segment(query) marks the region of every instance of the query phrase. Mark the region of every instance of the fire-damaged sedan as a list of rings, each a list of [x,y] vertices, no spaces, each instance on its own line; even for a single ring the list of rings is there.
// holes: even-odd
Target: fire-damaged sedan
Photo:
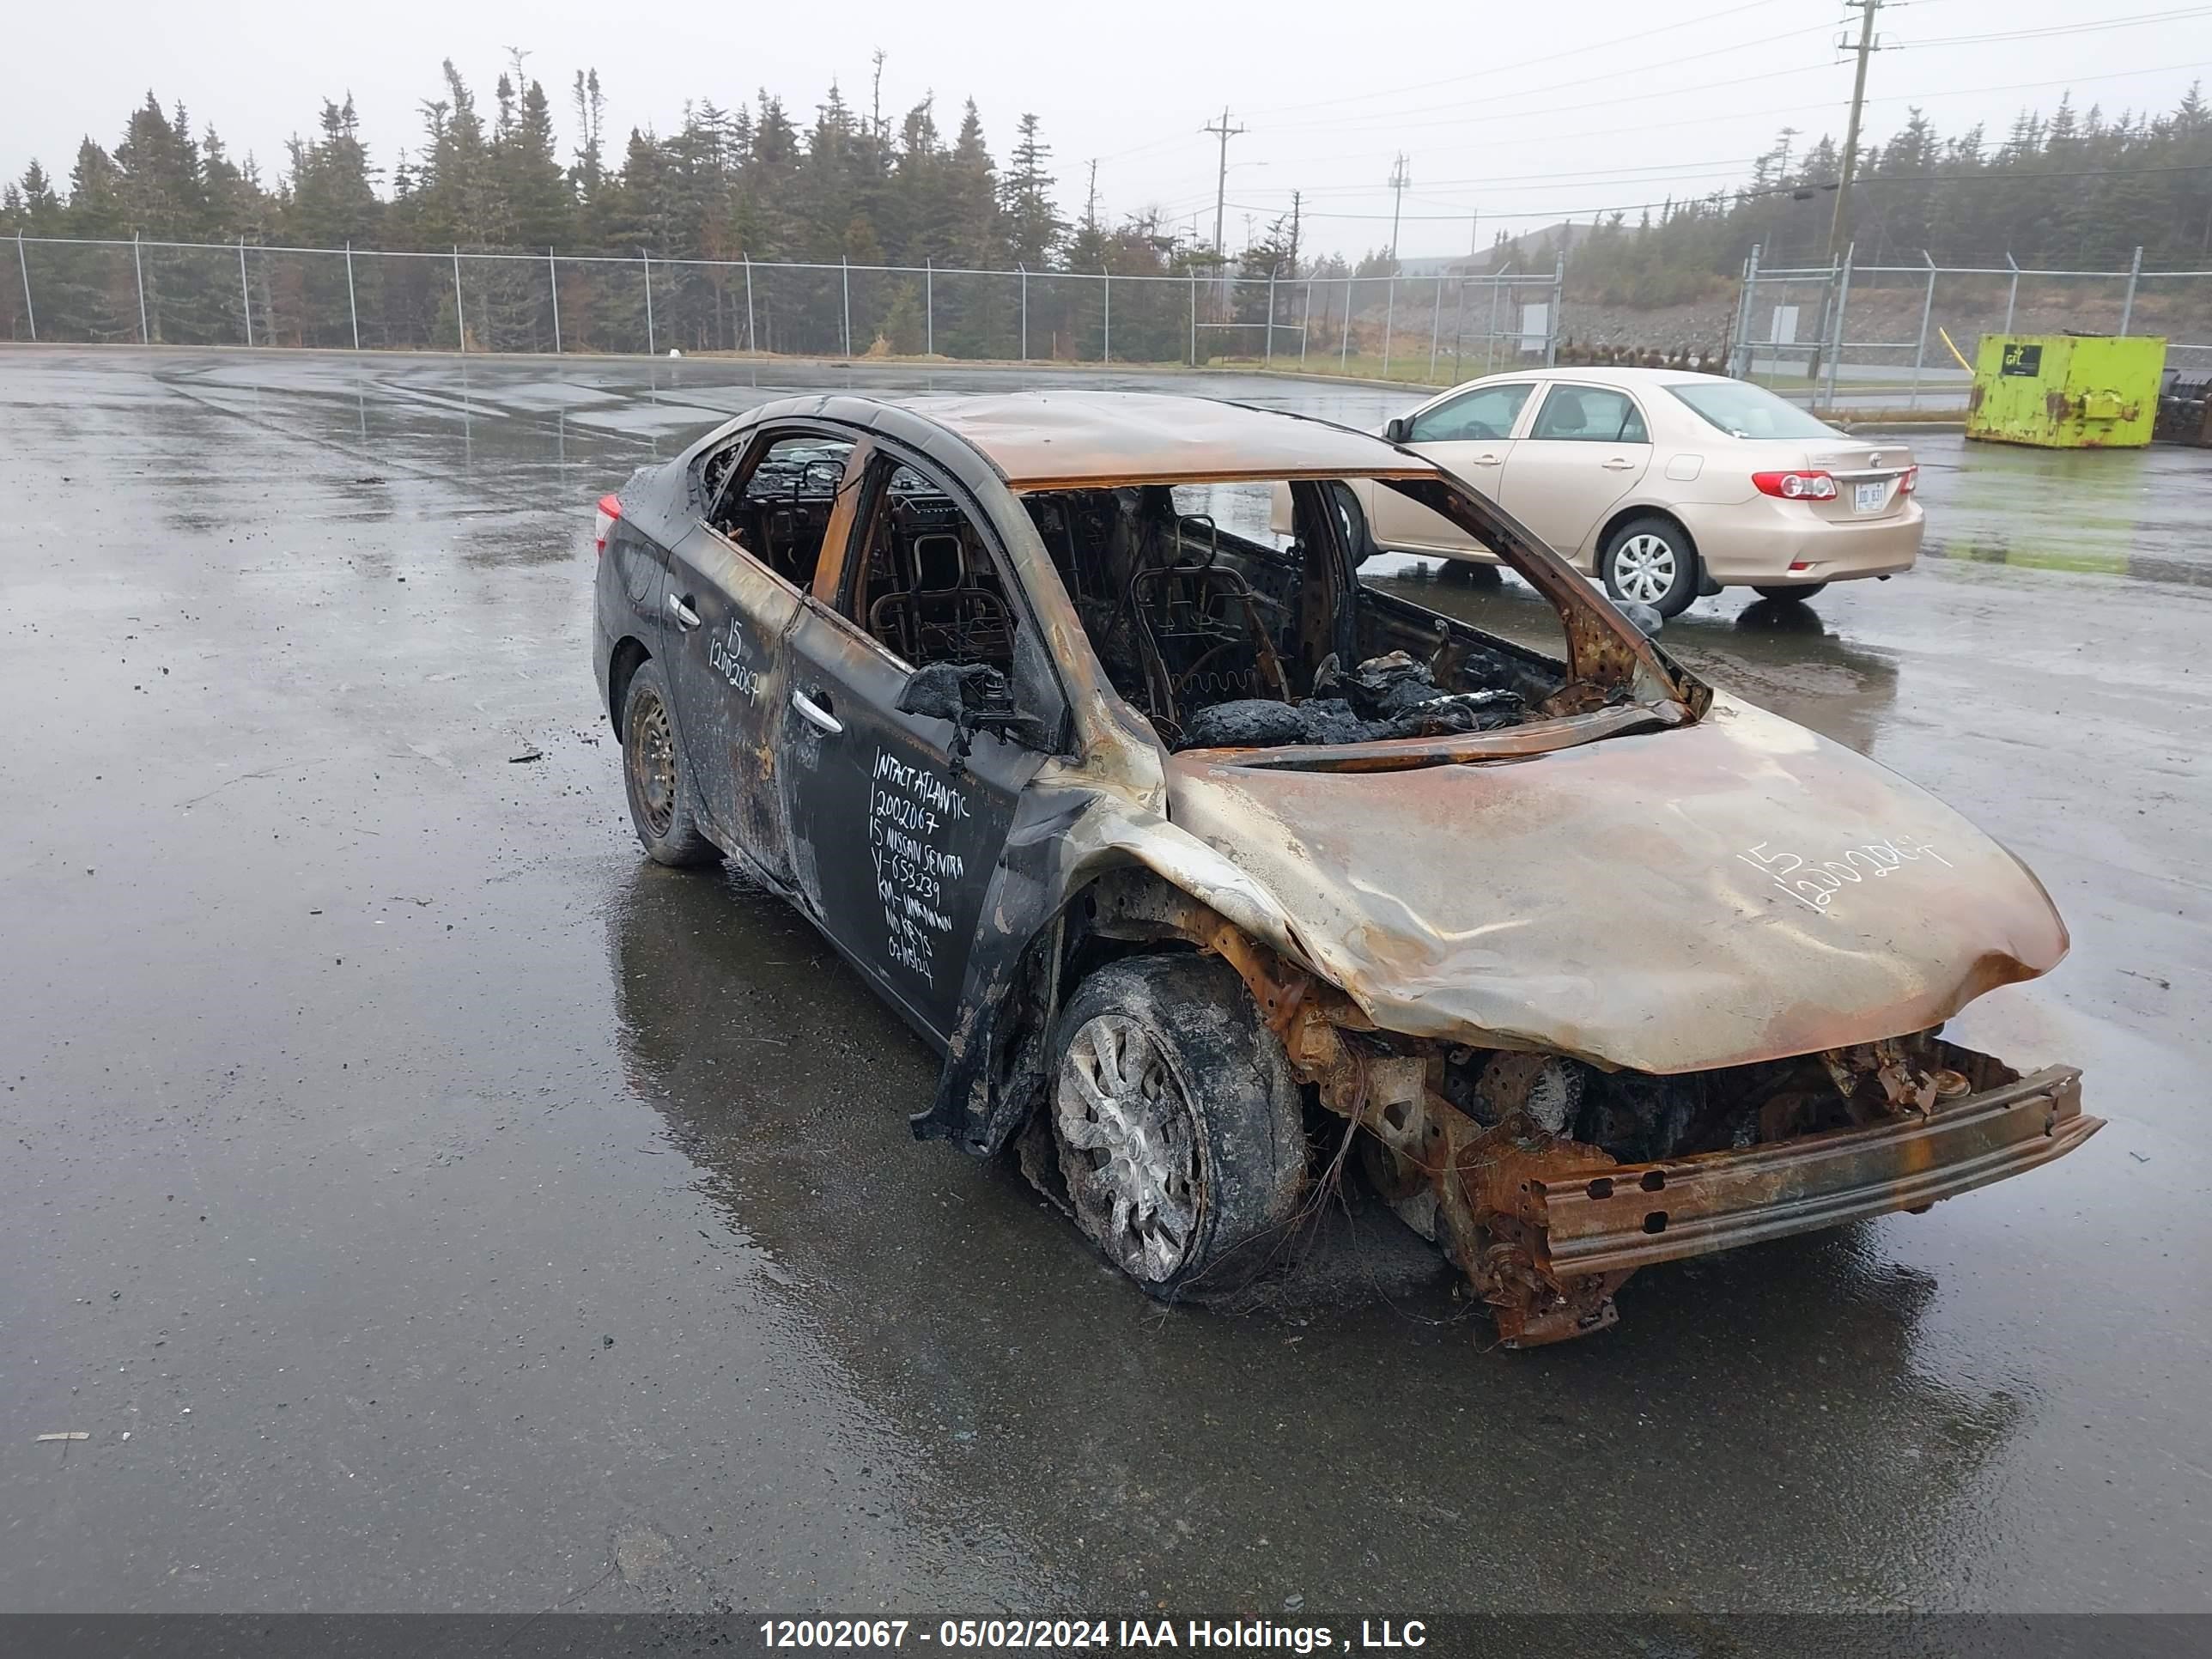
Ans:
[[[1420,453],[1322,422],[1189,398],[1037,393],[885,403],[842,395],[781,402],[741,416],[601,501],[594,654],[641,842],[663,864],[731,860],[793,903],[945,1059],[937,1093],[913,1127],[982,1156],[1010,1148],[1107,1257],[1158,1297],[1245,1284],[1284,1255],[1316,1193],[1349,1162],[1462,1271],[1517,1346],[1602,1328],[1637,1267],[1930,1203],[2050,1161],[2094,1133],[2072,1068],[2021,1073],[1942,1038],[1941,1023],[1986,990],[2048,971],[2067,950],[2065,929],[2033,875],[1960,816],[1871,761],[1698,680],[1512,519]],[[1437,614],[1357,579],[1354,483],[1440,515],[1498,554],[1544,602],[1545,649]],[[1276,485],[1292,503],[1287,529],[1269,528]]]

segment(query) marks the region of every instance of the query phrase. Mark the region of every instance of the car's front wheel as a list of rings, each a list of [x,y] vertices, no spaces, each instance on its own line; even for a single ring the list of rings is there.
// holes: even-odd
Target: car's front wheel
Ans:
[[[658,663],[649,659],[637,665],[623,697],[623,755],[626,794],[636,835],[646,853],[656,861],[673,867],[716,863],[723,854],[698,829],[696,787],[680,752],[666,680]]]
[[[1218,958],[1181,955],[1131,957],[1103,966],[1085,981],[1064,1009],[1058,1026],[1058,1063],[1048,1107],[1058,1163],[1076,1222],[1107,1258],[1155,1297],[1233,1291],[1267,1266],[1271,1246],[1294,1216],[1308,1172],[1300,1099],[1285,1052],[1235,971]]]
[[[1672,520],[1653,515],[1634,519],[1619,528],[1607,542],[1599,566],[1607,592],[1615,599],[1649,605],[1669,619],[1686,609],[1697,596],[1699,577],[1698,556],[1686,532]]]

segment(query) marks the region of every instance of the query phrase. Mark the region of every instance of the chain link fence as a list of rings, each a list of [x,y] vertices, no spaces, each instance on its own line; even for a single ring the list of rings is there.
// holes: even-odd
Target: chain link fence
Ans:
[[[1422,276],[1171,276],[672,259],[453,249],[442,253],[15,237],[18,283],[0,283],[0,337],[17,341],[514,353],[744,353],[811,358],[933,358],[981,362],[1267,366],[1438,384],[1555,358],[1560,335],[1563,265],[1534,272]]]
[[[1937,266],[1926,254],[1917,265],[1857,264],[1851,249],[1834,265],[1770,269],[1753,247],[1739,288],[1729,360],[1730,371],[1827,408],[1964,409],[1971,386],[1971,366],[1984,333],[2077,333],[2164,336],[2169,368],[2212,370],[2212,270],[2149,272],[2141,270],[2141,250],[2128,269],[2102,271],[2024,269],[2010,259],[1995,267]]]

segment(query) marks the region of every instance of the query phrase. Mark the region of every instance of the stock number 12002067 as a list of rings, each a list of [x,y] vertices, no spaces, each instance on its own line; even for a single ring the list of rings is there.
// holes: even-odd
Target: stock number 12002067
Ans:
[[[1111,1646],[1109,1627],[1105,1620],[994,1619],[944,1620],[934,1633],[935,1644],[945,1649],[1060,1649]],[[764,1644],[775,1649],[894,1649],[902,1647],[910,1629],[909,1620],[767,1620],[761,1626]],[[932,1633],[925,1629],[915,1633],[921,1641],[932,1641]]]

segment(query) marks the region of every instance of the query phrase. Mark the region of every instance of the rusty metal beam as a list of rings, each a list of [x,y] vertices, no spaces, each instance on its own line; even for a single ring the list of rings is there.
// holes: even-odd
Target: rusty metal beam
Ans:
[[[1913,1210],[2031,1169],[2072,1151],[2105,1125],[2081,1112],[2079,1071],[2056,1066],[1913,1116],[1738,1151],[1709,1153],[1654,1164],[1565,1170],[1543,1181],[1539,1211],[1545,1248],[1542,1264],[1559,1278],[1632,1269],[1900,1211]]]

